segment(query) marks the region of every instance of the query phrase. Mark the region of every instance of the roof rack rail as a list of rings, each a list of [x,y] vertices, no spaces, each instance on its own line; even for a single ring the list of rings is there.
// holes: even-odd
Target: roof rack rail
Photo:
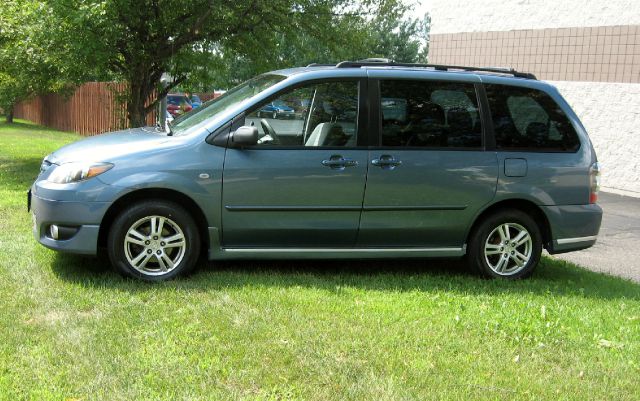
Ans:
[[[309,64],[305,67],[319,67],[323,66],[325,67],[330,66],[332,67],[336,65],[333,63],[312,63],[310,64]]]
[[[361,60],[355,62],[347,61],[342,62],[337,65],[334,63],[315,63],[315,62],[307,65],[306,67],[310,67],[329,66],[333,67],[340,66],[340,64],[347,63],[376,63],[376,65],[382,64],[385,63],[392,63],[394,62],[390,59],[386,58],[369,58]]]
[[[355,68],[371,66],[375,67],[378,66],[416,67],[421,68],[432,68],[437,71],[449,71],[454,70],[474,72],[489,72],[493,73],[511,75],[515,77],[529,79],[537,79],[534,74],[525,72],[519,72],[511,68],[489,67],[474,67],[450,65],[432,64],[408,63],[398,63],[388,59],[363,59],[365,60],[353,61],[345,61],[341,62],[336,65],[337,68]]]

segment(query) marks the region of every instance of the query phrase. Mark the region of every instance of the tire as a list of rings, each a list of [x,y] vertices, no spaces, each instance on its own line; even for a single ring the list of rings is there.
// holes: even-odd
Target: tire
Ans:
[[[486,217],[475,227],[470,236],[467,256],[470,267],[483,276],[488,278],[521,279],[529,277],[533,272],[540,260],[542,248],[542,238],[540,229],[532,217],[526,213],[516,209],[509,209],[492,214]],[[508,238],[510,243],[506,244]]]
[[[108,235],[108,253],[111,263],[118,272],[127,276],[148,281],[164,281],[187,273],[193,269],[200,255],[200,236],[195,222],[189,213],[181,206],[172,202],[157,200],[148,200],[137,203],[126,209],[114,220]],[[154,236],[152,230],[156,232]]]

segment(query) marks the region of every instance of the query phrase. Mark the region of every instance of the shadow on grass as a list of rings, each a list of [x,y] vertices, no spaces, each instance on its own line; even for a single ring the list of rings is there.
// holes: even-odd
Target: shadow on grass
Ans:
[[[4,127],[14,129],[19,129],[25,131],[40,131],[47,128],[33,123],[29,123],[17,120],[14,120],[13,123],[7,123],[4,118],[0,118],[0,128]]]
[[[403,292],[410,291],[432,292],[441,291],[480,295],[520,294],[537,294],[549,296],[575,296],[602,299],[640,299],[640,285],[615,277],[589,271],[567,262],[544,257],[531,279],[516,281],[482,279],[469,272],[461,259],[402,260],[274,261],[202,262],[191,276],[159,284],[151,284],[121,277],[111,269],[106,255],[98,258],[79,257],[74,255],[58,254],[51,269],[62,279],[89,287],[111,288],[132,292],[156,291],[160,288],[167,288],[198,292],[248,287],[304,287],[336,292],[345,287],[357,288],[366,290]]]
[[[2,169],[0,173],[0,180],[4,189],[19,190],[23,189],[26,191],[36,179],[38,175],[42,161],[42,158],[3,159],[0,156],[0,165]]]

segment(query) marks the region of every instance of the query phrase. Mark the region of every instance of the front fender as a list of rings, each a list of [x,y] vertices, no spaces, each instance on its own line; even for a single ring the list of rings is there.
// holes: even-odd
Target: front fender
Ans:
[[[219,227],[220,218],[221,190],[221,172],[190,172],[185,170],[177,172],[160,171],[156,172],[142,172],[124,176],[108,184],[111,190],[103,192],[97,200],[101,201],[114,202],[123,197],[139,190],[152,189],[162,189],[176,191],[192,199],[204,213],[209,226]]]
[[[182,171],[178,172],[172,171],[151,171],[136,173],[120,177],[112,182],[104,183],[119,189],[118,192],[130,192],[141,189],[154,188],[172,189],[186,194],[203,195],[212,193],[212,187],[219,186],[221,182],[222,175],[220,172],[208,171]]]

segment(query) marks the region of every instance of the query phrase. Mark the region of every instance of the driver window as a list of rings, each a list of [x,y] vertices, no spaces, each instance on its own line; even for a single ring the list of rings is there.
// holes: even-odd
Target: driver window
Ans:
[[[258,146],[300,146],[311,147],[334,146],[356,146],[356,141],[358,110],[358,83],[354,81],[338,81],[313,84],[295,89],[280,95],[261,104],[252,112],[246,116],[245,125],[258,127],[259,137]]]

